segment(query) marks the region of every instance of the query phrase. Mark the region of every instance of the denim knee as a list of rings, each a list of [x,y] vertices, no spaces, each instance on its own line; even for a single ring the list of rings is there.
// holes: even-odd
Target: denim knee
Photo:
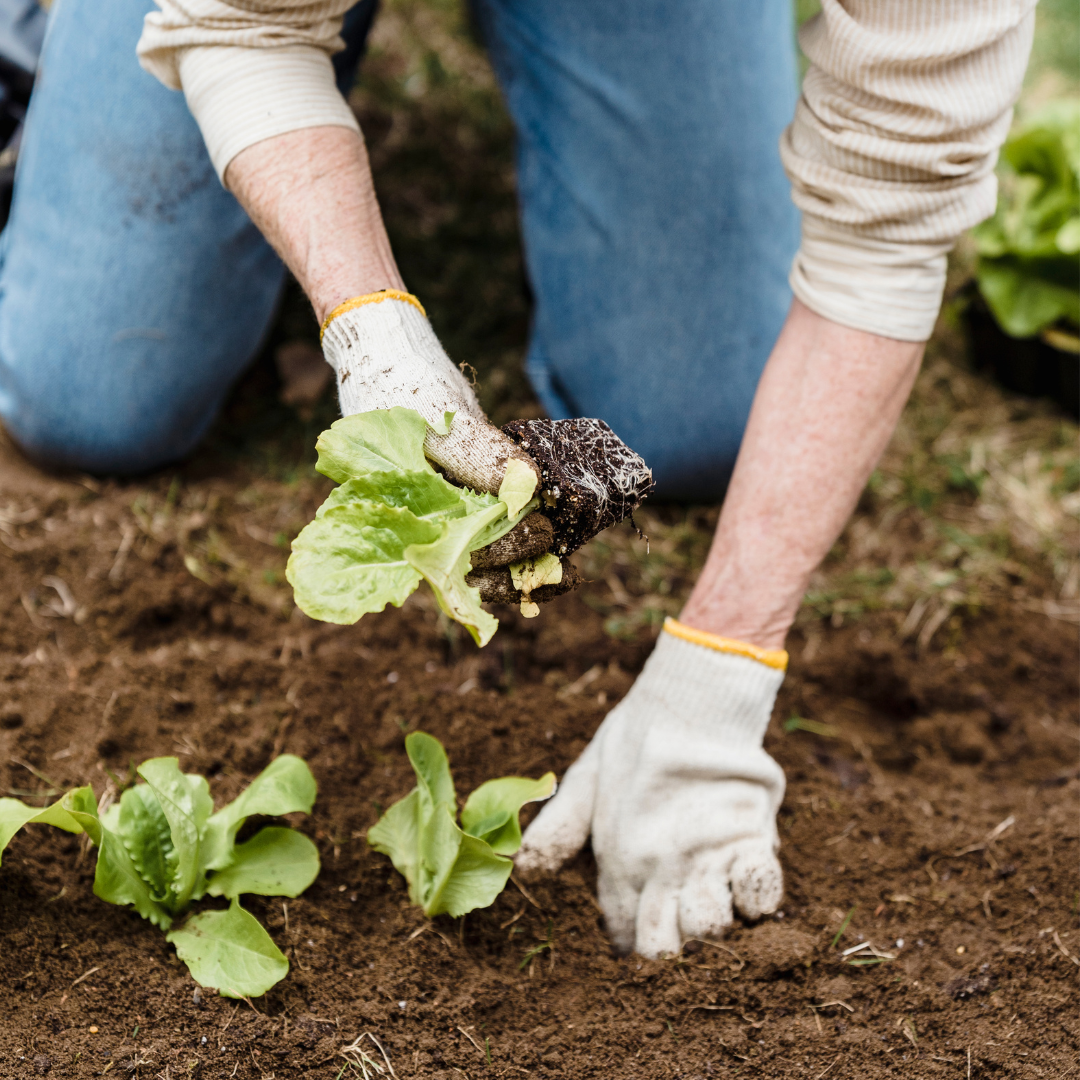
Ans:
[[[211,424],[220,402],[175,402],[164,404],[154,399],[138,404],[129,398],[107,393],[95,394],[85,388],[75,394],[57,394],[55,386],[45,381],[12,393],[0,359],[0,418],[8,434],[29,458],[45,466],[73,469],[95,475],[131,475],[143,473],[177,462],[191,452]]]
[[[100,473],[137,473],[166,465],[188,454],[209,426],[227,392],[259,348],[271,320],[285,276],[285,268],[234,197],[220,185],[183,95],[167,89],[140,68],[133,46],[154,0],[67,0],[54,6],[21,146],[11,215],[0,242],[0,419],[26,452],[42,462]]]

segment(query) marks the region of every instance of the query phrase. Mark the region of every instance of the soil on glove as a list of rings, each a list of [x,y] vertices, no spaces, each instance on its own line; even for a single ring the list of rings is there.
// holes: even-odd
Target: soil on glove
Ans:
[[[553,878],[510,886],[491,909],[427,924],[387,859],[367,848],[365,830],[414,783],[402,745],[405,732],[422,728],[445,742],[462,795],[492,776],[566,770],[641,667],[651,642],[610,637],[589,599],[609,586],[593,582],[529,620],[502,608],[500,633],[482,652],[441,617],[427,593],[350,628],[316,624],[295,613],[280,574],[289,541],[326,494],[321,478],[274,482],[217,464],[130,484],[63,481],[35,472],[8,448],[0,453],[0,783],[8,794],[93,783],[98,794],[129,782],[131,765],[153,755],[177,755],[186,770],[206,773],[217,802],[231,798],[279,752],[304,756],[320,784],[313,816],[293,819],[319,845],[324,870],[302,898],[246,900],[291,960],[291,974],[263,999],[238,1003],[200,992],[155,927],[92,896],[93,855],[81,839],[36,825],[15,836],[0,869],[0,1077],[337,1078],[348,1062],[340,1052],[367,1031],[382,1044],[398,1077],[704,1078],[711,1077],[1077,1077],[1077,778],[1075,630],[1017,605],[980,611],[942,648],[901,641],[892,613],[792,637],[793,664],[765,744],[789,777],[780,823],[787,891],[781,912],[663,962],[613,956],[594,897],[595,864],[588,850]],[[792,715],[829,726],[831,735],[784,728]],[[844,951],[867,941],[885,958]]]

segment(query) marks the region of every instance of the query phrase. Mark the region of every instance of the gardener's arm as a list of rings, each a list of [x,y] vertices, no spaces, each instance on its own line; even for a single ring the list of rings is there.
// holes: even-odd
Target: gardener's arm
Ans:
[[[343,414],[403,406],[413,408],[433,425],[424,449],[448,476],[476,490],[497,491],[511,457],[536,468],[529,458],[487,421],[467,380],[442,349],[418,300],[405,292],[384,230],[357,121],[336,86],[330,56],[341,48],[342,17],[355,0],[157,0],[158,10],[147,15],[137,50],[141,64],[170,88],[182,89],[205,140],[214,168],[299,279],[324,324],[323,353],[336,372]],[[449,434],[437,434],[448,412],[455,415]]]
[[[891,339],[836,324],[795,300],[761,379],[708,560],[680,619],[695,628],[769,649],[781,649],[812,574],[840,534],[870,474],[890,438],[918,370],[924,343]]]
[[[783,643],[811,573],[838,536],[900,413],[940,306],[948,251],[959,234],[992,212],[996,189],[993,168],[1020,86],[1031,42],[1034,0],[908,0],[902,5],[823,0],[821,13],[800,30],[800,44],[811,61],[794,120],[781,141],[781,152],[802,217],[803,236],[790,279],[796,300],[762,377],[707,565],[678,621],[669,619],[640,677],[563,779],[560,791],[530,826],[518,862],[521,869],[552,869],[579,850],[590,834],[598,866],[598,893],[616,946],[654,956],[678,951],[683,941],[720,933],[737,910],[752,918],[776,909],[783,894],[775,816],[784,792],[784,776],[761,746],[787,663]]]
[[[405,286],[394,260],[377,201],[364,143],[360,134],[341,127],[327,126],[294,131],[252,145],[233,158],[226,170],[225,182],[287,265],[311,301],[320,325],[334,308],[347,299],[388,289],[404,290]]]

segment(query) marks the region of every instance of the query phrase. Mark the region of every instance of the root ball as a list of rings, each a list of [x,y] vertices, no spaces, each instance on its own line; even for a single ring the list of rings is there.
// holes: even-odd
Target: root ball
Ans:
[[[652,489],[652,473],[642,458],[628,447],[604,421],[597,419],[511,421],[502,430],[534,459],[541,469],[542,512],[551,522],[554,532],[552,552],[560,556],[571,554],[602,530],[623,520],[637,508]]]

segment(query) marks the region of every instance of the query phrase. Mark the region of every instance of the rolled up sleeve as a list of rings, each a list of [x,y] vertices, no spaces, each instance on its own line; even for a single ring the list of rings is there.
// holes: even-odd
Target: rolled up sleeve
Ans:
[[[336,87],[330,56],[344,46],[339,34],[343,15],[353,0],[321,0],[315,4],[289,0],[156,0],[160,10],[147,14],[137,50],[141,66],[170,88],[182,90],[207,144],[211,159],[220,179],[233,158],[250,145],[291,131],[320,126],[340,126],[360,131],[355,117]]]
[[[802,27],[799,42],[811,62],[793,122],[781,138],[781,155],[803,223],[802,242],[791,271],[791,288],[803,303],[834,322],[901,340],[921,341],[929,337],[940,306],[948,252],[963,231],[993,213],[997,192],[994,168],[1018,96],[1031,47],[1035,0],[823,0],[821,13]]]

